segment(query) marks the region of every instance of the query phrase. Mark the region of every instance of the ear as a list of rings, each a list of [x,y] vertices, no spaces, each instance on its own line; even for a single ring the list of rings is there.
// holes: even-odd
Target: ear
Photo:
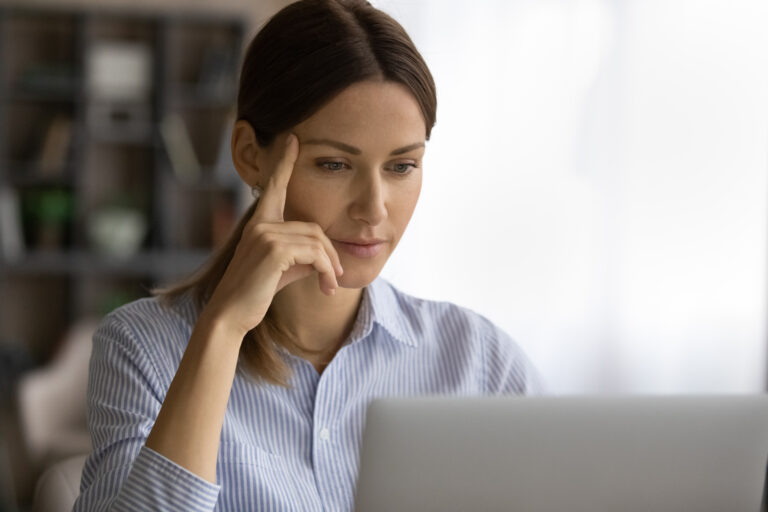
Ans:
[[[231,146],[232,158],[235,168],[243,181],[252,187],[257,184],[264,186],[268,177],[259,169],[259,162],[264,161],[263,149],[259,145],[253,129],[249,122],[245,120],[237,120],[234,125],[231,138]]]

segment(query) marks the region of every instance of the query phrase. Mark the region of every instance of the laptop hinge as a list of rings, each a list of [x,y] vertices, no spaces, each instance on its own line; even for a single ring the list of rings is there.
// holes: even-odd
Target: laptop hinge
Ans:
[[[768,461],[766,464],[766,469],[764,479],[764,484],[761,503],[760,512],[768,512]]]

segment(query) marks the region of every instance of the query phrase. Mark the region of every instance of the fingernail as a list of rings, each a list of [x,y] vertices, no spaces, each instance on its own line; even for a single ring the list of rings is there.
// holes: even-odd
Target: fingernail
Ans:
[[[286,145],[290,145],[293,134],[292,133],[288,135],[286,139]]]
[[[336,291],[335,289],[332,289],[331,292],[332,295],[335,295]]]
[[[344,272],[343,268],[339,265],[338,267],[339,273],[340,275],[344,273]]]

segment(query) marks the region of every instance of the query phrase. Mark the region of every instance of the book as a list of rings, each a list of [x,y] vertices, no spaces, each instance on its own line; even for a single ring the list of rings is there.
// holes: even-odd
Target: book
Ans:
[[[178,113],[169,113],[163,119],[160,126],[162,138],[174,173],[180,181],[190,183],[200,179],[202,172],[201,167],[195,152],[188,130],[184,121]]]
[[[0,188],[0,252],[5,261],[9,261],[17,259],[22,256],[25,250],[21,220],[19,201],[17,191],[11,187],[5,186]]]
[[[61,174],[66,164],[72,137],[72,119],[68,116],[60,114],[55,116],[48,126],[39,151],[37,160],[39,171],[42,176],[55,176]]]

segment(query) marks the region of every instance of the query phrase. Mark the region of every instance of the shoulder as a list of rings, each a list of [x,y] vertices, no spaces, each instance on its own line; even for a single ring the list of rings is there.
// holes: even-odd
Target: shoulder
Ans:
[[[410,294],[398,288],[387,281],[383,281],[396,298],[399,308],[406,316],[414,328],[419,331],[425,331],[436,328],[451,329],[457,334],[471,334],[476,337],[483,338],[498,335],[495,331],[496,327],[488,318],[472,309],[450,301],[429,299]]]
[[[522,348],[508,332],[484,315],[468,307],[444,300],[432,300],[414,296],[403,291],[388,283],[392,290],[411,330],[426,350],[450,353],[461,359],[476,358],[482,367],[484,389],[489,393],[508,392],[534,394],[545,391],[542,378]]]
[[[173,303],[166,304],[157,297],[145,297],[126,303],[107,314],[104,319],[105,323],[123,324],[132,334],[139,338],[143,338],[161,333],[166,334],[189,330],[196,321],[197,311],[189,294],[185,294]]]
[[[157,297],[145,297],[126,303],[110,312],[101,319],[93,338],[94,353],[127,358],[135,364],[141,364],[151,368],[162,378],[173,375],[185,349],[196,320],[197,311],[190,295],[185,295],[175,302],[167,305]]]
[[[445,300],[428,299],[405,292],[386,280],[382,280],[382,286],[386,286],[394,300],[389,301],[394,304],[395,313],[405,320],[412,333],[419,338],[427,341],[434,340],[444,345],[453,343],[470,344],[481,344],[497,340],[499,336],[499,328],[483,315],[470,308]]]

